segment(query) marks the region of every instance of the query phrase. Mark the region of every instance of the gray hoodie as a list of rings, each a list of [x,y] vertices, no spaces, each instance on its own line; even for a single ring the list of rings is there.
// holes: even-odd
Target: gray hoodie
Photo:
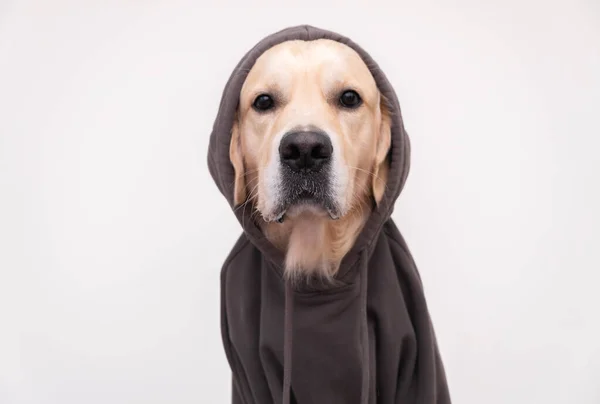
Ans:
[[[208,166],[215,183],[228,202],[243,228],[242,234],[223,265],[221,276],[221,325],[224,348],[232,371],[232,403],[237,404],[451,404],[444,369],[418,271],[407,246],[391,217],[395,202],[403,187],[409,171],[410,145],[403,123],[397,97],[392,87],[373,59],[358,45],[342,35],[307,25],[286,28],[264,38],[245,55],[234,70],[225,87],[211,136],[208,154]],[[334,40],[350,46],[364,59],[383,95],[390,101],[392,108],[392,139],[389,157],[390,166],[388,184],[382,200],[373,211],[352,249],[343,259],[333,285],[290,285],[282,277],[284,255],[265,238],[249,209],[235,209],[233,198],[234,170],[228,154],[232,126],[242,86],[248,72],[261,54],[275,45],[288,40],[314,40],[322,38]]]

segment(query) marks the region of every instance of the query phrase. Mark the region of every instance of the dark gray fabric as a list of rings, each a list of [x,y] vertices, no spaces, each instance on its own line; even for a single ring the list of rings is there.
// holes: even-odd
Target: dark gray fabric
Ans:
[[[291,403],[306,404],[451,404],[447,382],[432,323],[428,311],[421,280],[410,252],[390,216],[409,172],[410,146],[403,124],[399,103],[392,87],[373,59],[359,46],[344,36],[322,29],[304,25],[282,30],[263,39],[243,57],[226,84],[210,138],[208,166],[215,183],[234,211],[244,231],[223,265],[221,280],[223,345],[232,371],[234,404],[258,404],[283,403],[284,378],[291,383]],[[314,40],[321,38],[331,39],[345,44],[357,51],[371,71],[380,90],[390,102],[392,111],[392,136],[389,178],[383,199],[368,220],[355,245],[343,260],[334,286],[315,288],[286,286],[282,277],[283,254],[266,239],[253,219],[251,209],[236,209],[233,205],[234,170],[229,158],[231,129],[242,86],[248,72],[260,55],[272,46],[288,40]],[[284,350],[284,327],[288,333]]]

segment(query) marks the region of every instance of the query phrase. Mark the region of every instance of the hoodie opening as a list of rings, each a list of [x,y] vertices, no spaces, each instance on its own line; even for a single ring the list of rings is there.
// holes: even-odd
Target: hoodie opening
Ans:
[[[387,101],[391,118],[391,143],[389,155],[389,174],[385,192],[379,205],[374,209],[351,250],[346,254],[334,279],[349,283],[357,273],[349,274],[351,268],[355,267],[359,257],[363,250],[370,247],[386,220],[390,218],[396,200],[400,193],[408,175],[410,162],[410,143],[403,124],[400,107],[396,94],[385,75],[371,56],[357,44],[346,37],[336,33],[308,25],[301,25],[284,29],[262,39],[243,57],[234,70],[223,91],[220,108],[211,135],[208,156],[208,164],[210,172],[220,191],[226,198],[248,238],[274,264],[274,268],[281,274],[284,261],[284,254],[268,241],[252,216],[251,209],[235,209],[233,198],[234,170],[229,158],[229,144],[231,140],[231,131],[237,108],[241,89],[248,73],[260,55],[275,45],[292,40],[306,40],[329,39],[345,44],[357,52],[369,69],[382,95]]]

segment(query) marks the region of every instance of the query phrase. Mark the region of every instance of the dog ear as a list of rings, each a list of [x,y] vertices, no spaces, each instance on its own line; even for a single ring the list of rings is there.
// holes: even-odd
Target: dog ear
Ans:
[[[372,183],[372,190],[375,202],[378,206],[383,197],[386,187],[388,177],[389,165],[388,155],[391,144],[391,110],[388,106],[388,103],[382,94],[380,104],[381,120],[376,149]]]
[[[246,201],[246,183],[244,165],[243,157],[242,153],[239,126],[237,116],[233,124],[231,132],[230,151],[230,159],[234,169],[234,206],[237,206]]]

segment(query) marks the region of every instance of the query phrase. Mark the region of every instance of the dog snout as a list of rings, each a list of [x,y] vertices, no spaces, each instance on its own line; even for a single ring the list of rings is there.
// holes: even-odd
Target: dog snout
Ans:
[[[301,171],[305,172],[318,171],[327,163],[330,161],[333,153],[333,147],[329,136],[324,133],[316,131],[302,131],[285,134],[280,144],[279,151],[281,162],[296,172]]]

